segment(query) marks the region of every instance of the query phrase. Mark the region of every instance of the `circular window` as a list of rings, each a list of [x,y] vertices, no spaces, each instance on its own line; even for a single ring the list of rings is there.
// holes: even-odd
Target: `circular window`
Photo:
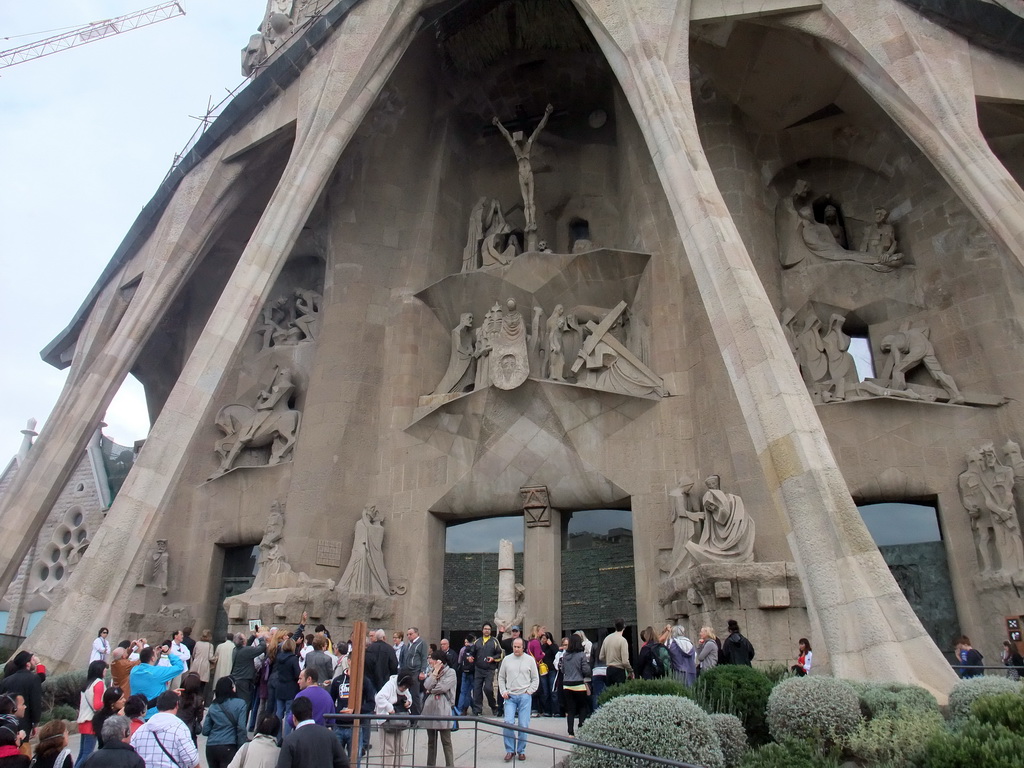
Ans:
[[[54,570],[54,578],[57,580],[61,580],[63,577],[65,572],[63,566],[57,565]]]
[[[75,538],[77,543],[83,543],[87,537],[87,531],[81,528],[76,534]]]
[[[40,580],[46,580],[49,576],[49,568],[45,565],[41,565],[38,572]]]
[[[71,543],[72,539],[72,535],[70,530],[64,530],[61,539],[63,544],[67,544]]]
[[[80,511],[76,511],[73,515],[71,521],[71,526],[76,527],[81,526],[84,519],[84,514]]]
[[[54,547],[50,554],[50,559],[52,563],[56,563],[60,560],[62,553],[59,548]]]

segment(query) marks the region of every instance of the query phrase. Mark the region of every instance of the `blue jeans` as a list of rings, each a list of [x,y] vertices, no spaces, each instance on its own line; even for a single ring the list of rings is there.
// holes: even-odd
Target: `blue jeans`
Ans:
[[[356,759],[354,764],[357,768],[361,765],[362,753],[368,749],[370,736],[371,720],[367,719],[360,721],[360,750],[357,751]],[[352,725],[343,725],[335,728],[335,733],[347,756],[350,750],[352,734]]]
[[[601,692],[605,691],[606,685],[606,675],[596,675],[592,677],[591,686],[592,690],[591,699],[591,711],[596,712],[598,708],[598,698]]]
[[[462,672],[462,685],[459,700],[456,706],[460,713],[466,713],[472,705],[472,697],[474,681],[474,674],[471,672]]]
[[[525,694],[512,694],[504,702],[504,722],[510,724],[514,723],[524,728],[529,728],[532,703],[532,695]],[[515,732],[507,729],[503,729],[503,741],[507,753],[524,754],[527,741],[527,734]]]
[[[92,753],[95,749],[97,744],[96,736],[92,734],[80,734],[80,749],[78,757],[74,764],[74,768],[79,768]]]
[[[550,671],[548,674],[539,676],[540,683],[538,691],[534,694],[536,703],[535,709],[542,715],[549,715],[553,716],[555,713],[552,707],[551,697],[552,689],[551,683],[553,675]]]
[[[287,736],[294,728],[290,716],[293,700],[279,699],[275,699],[275,714],[282,720],[282,728],[281,739]]]

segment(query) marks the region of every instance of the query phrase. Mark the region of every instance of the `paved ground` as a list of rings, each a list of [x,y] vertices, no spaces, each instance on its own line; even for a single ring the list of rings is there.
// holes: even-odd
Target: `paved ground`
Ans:
[[[475,729],[472,723],[463,723],[459,731],[452,734],[455,753],[455,767],[460,768],[498,768],[504,766],[554,767],[565,757],[568,745],[551,739],[540,737],[530,738],[525,761],[503,762],[505,751],[502,741],[500,719],[489,718]],[[423,730],[417,730],[406,735],[406,744],[410,754],[406,755],[400,764],[405,767],[426,765],[426,735]],[[566,723],[564,718],[533,718],[530,728],[559,736],[566,736]],[[379,750],[380,736],[375,731],[371,736],[371,748],[369,760],[364,760],[361,765],[368,768],[380,767],[382,762]],[[199,737],[200,766],[207,768],[205,757],[205,737]],[[79,737],[71,736],[71,753],[77,757]],[[438,765],[444,766],[444,757],[438,743]]]

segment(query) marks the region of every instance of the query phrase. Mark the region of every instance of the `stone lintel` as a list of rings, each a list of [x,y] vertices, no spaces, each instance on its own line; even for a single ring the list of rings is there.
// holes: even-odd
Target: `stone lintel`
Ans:
[[[690,20],[694,25],[739,20],[781,14],[819,10],[822,5],[822,1],[806,0],[692,0]]]

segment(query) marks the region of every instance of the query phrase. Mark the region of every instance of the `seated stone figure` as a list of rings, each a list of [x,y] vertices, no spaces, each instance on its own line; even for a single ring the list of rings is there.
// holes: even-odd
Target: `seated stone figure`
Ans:
[[[747,515],[741,497],[720,490],[720,476],[711,474],[705,482],[707,489],[701,501],[701,514],[703,525],[699,540],[685,542],[686,549],[697,564],[714,563],[745,563],[754,561],[753,551],[755,528],[753,520]]]

